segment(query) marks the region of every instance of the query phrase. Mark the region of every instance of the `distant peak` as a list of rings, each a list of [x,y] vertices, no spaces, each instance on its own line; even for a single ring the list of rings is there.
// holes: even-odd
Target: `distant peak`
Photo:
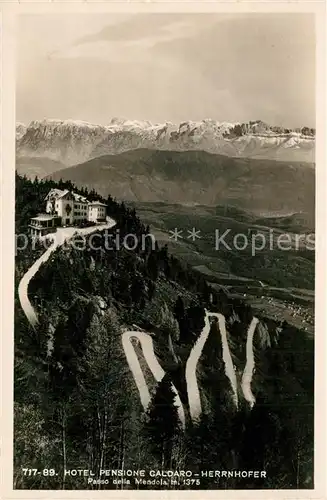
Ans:
[[[306,126],[297,128],[288,128],[270,125],[261,120],[256,120],[245,122],[236,122],[218,121],[211,118],[205,118],[200,121],[185,120],[175,124],[169,121],[158,123],[154,123],[147,120],[133,120],[120,117],[113,117],[107,125],[94,124],[83,120],[47,118],[40,120],[32,120],[27,128],[24,124],[17,123],[16,128],[20,126],[30,129],[59,127],[68,128],[102,130],[102,131],[116,129],[127,130],[140,129],[149,130],[169,128],[177,132],[187,129],[206,131],[212,131],[226,138],[230,136],[235,137],[245,135],[272,136],[285,135],[297,135],[311,137],[315,137],[315,129]]]
[[[50,119],[34,120],[30,122],[28,128],[46,127],[61,126],[65,127],[96,128],[105,128],[104,126],[90,123],[90,122],[80,120],[68,119],[63,120],[59,119],[52,118]]]

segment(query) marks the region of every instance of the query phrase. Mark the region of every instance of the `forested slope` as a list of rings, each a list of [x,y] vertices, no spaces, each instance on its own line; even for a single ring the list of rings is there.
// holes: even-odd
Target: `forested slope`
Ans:
[[[58,249],[30,283],[29,295],[39,314],[40,322],[34,330],[30,327],[19,304],[17,293],[15,299],[15,455],[14,484],[16,488],[77,489],[117,487],[88,484],[85,478],[73,478],[63,474],[63,469],[156,469],[191,470],[198,473],[202,470],[267,470],[267,479],[202,478],[200,488],[313,488],[313,341],[303,332],[282,321],[276,322],[260,316],[254,342],[256,370],[251,384],[257,401],[252,410],[240,393],[238,410],[234,405],[222,362],[222,348],[216,324],[212,325],[197,371],[203,406],[202,418],[196,426],[189,419],[185,381],[185,365],[192,347],[203,328],[205,309],[225,315],[232,356],[239,386],[246,359],[246,334],[253,315],[250,307],[211,288],[201,275],[167,252],[167,246],[152,248],[149,237],[145,246],[139,244],[135,250],[128,250],[122,246],[123,237],[132,232],[140,241],[149,232],[133,210],[107,196],[108,214],[116,220],[114,249],[106,249],[104,236],[98,235],[98,249]],[[152,334],[156,355],[167,376],[157,385],[148,371],[139,346],[135,347],[153,399],[147,412],[143,412],[136,386],[127,364],[121,341],[122,330],[137,328]],[[34,215],[48,190],[57,184],[51,181],[33,182],[17,176],[16,232],[25,231],[30,216]],[[16,291],[20,279],[42,250],[39,246],[36,250],[18,251],[16,259]],[[174,382],[184,406],[187,419],[185,432],[179,423],[170,382]],[[58,475],[27,477],[22,475],[22,467],[42,469],[46,467],[56,469]],[[86,193],[89,197],[100,198],[96,193]],[[128,483],[118,487],[131,488]],[[57,187],[69,187],[66,182]]]

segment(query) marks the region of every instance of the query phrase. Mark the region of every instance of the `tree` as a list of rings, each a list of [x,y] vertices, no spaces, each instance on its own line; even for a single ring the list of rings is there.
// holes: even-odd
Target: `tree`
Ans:
[[[175,304],[174,311],[175,316],[177,320],[178,321],[183,318],[185,317],[185,311],[184,304],[183,300],[181,296],[178,296],[177,300]]]
[[[174,440],[178,434],[179,430],[179,424],[177,408],[174,403],[176,397],[172,389],[170,381],[168,377],[164,377],[159,383],[155,394],[150,404],[147,414],[148,419],[145,425],[145,433],[148,438],[150,450],[162,468],[169,468],[171,461],[174,444]]]
[[[158,267],[157,256],[155,251],[150,251],[150,253],[147,260],[147,272],[149,277],[155,282],[158,277]]]

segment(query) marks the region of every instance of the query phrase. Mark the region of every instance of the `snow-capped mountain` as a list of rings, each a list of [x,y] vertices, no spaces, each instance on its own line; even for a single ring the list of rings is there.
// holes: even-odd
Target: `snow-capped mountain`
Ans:
[[[27,128],[26,125],[20,122],[17,122],[16,125],[16,141],[22,138],[26,132]]]
[[[186,121],[176,125],[170,122],[156,124],[146,121],[134,121],[114,118],[107,126],[96,125],[81,121],[71,120],[52,120],[32,121],[26,128],[22,123],[17,124],[16,137],[17,157],[45,157],[62,163],[68,166],[80,163],[96,157],[108,154],[117,154],[128,150],[141,148],[182,151],[189,150],[202,150],[207,152],[236,157],[268,158],[277,160],[314,162],[315,130],[307,127],[293,130],[270,126],[259,120],[246,123],[227,123],[208,119],[198,122]]]

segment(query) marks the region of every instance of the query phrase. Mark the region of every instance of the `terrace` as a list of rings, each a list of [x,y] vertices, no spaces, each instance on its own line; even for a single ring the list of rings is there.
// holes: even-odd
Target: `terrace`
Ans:
[[[55,232],[57,227],[61,225],[61,217],[45,214],[39,214],[37,217],[31,218],[31,222],[29,226],[30,230],[32,236],[42,236],[51,232]]]

